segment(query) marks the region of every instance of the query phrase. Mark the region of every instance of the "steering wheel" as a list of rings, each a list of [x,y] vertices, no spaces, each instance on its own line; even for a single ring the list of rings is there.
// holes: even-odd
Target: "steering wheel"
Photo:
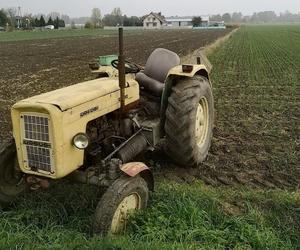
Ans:
[[[141,67],[140,67],[134,63],[127,61],[125,61],[125,72],[126,74],[131,73],[138,73],[141,69]],[[113,60],[111,63],[112,67],[115,67],[113,68],[118,69],[119,62],[118,58],[117,60]]]

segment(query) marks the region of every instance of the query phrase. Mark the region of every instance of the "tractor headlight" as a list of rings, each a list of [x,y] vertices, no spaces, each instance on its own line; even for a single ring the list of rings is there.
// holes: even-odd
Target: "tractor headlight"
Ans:
[[[87,148],[89,144],[89,140],[88,136],[84,133],[80,133],[76,135],[73,138],[73,145],[78,149],[83,150]]]

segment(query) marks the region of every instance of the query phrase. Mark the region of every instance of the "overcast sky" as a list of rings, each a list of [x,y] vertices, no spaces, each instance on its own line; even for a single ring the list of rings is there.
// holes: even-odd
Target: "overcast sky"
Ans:
[[[132,15],[141,16],[151,11],[161,12],[166,16],[178,15],[183,16],[214,14],[240,11],[244,14],[251,14],[258,11],[271,10],[275,11],[278,13],[287,10],[294,13],[300,13],[300,0],[173,0],[169,1],[163,0],[91,0],[11,0],[0,0],[0,9],[4,8],[21,6],[22,9],[22,13],[31,13],[35,14],[42,13],[46,14],[54,11],[66,14],[72,17],[90,16],[92,8],[96,7],[100,8],[103,14],[109,13],[115,7],[120,7],[123,13],[130,16]]]

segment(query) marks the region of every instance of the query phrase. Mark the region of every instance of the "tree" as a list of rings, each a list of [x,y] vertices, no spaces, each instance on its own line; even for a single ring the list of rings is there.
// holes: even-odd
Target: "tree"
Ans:
[[[94,24],[92,22],[88,21],[87,23],[86,21],[84,28],[89,29],[90,29],[94,28]]]
[[[32,26],[35,27],[40,27],[38,18],[35,18],[32,22]]]
[[[231,15],[228,13],[224,13],[226,14],[223,14],[222,18],[225,23],[230,23],[231,21]]]
[[[8,8],[7,11],[11,26],[14,27],[18,26],[17,25],[16,18],[17,13],[17,9],[15,8]]]
[[[236,12],[232,14],[232,22],[238,23],[242,22],[242,19],[243,17],[241,12],[236,13],[238,12]]]
[[[220,22],[222,21],[222,16],[218,14],[219,15],[212,15],[210,18],[210,20]]]
[[[61,19],[59,21],[59,27],[64,28],[65,28],[65,21]]]
[[[111,13],[111,15],[116,16],[122,16],[122,12],[120,8],[118,7],[116,7],[116,9],[115,7]]]
[[[59,29],[59,22],[60,20],[58,16],[57,16],[55,20],[54,21],[54,27],[55,29]]]
[[[46,25],[46,24],[45,20],[42,14],[39,21],[40,26],[38,27],[45,27]]]
[[[53,21],[51,16],[50,15],[47,25],[54,25],[54,21]]]
[[[123,25],[126,26],[143,26],[143,23],[141,18],[135,16],[127,17],[125,14],[123,17]]]
[[[200,27],[202,23],[202,18],[199,16],[195,16],[194,18],[193,16],[192,23],[194,27]]]
[[[0,26],[5,27],[6,27],[9,22],[9,17],[8,19],[7,14],[4,10],[0,10]]]
[[[116,7],[116,9],[115,7],[111,13],[113,24],[112,26],[118,26],[123,25],[123,18],[121,9],[118,7]]]
[[[76,29],[76,25],[74,21],[72,21],[71,24],[71,29]]]
[[[67,15],[62,14],[61,16],[61,20],[65,21],[64,22],[64,23],[71,24],[71,20],[69,16]]]
[[[52,12],[47,16],[49,20],[50,16],[52,19],[53,20],[55,20],[56,17],[60,18],[60,16],[61,16],[59,12]]]
[[[98,28],[102,26],[102,19],[101,12],[99,8],[93,8],[92,10],[91,21],[92,25],[96,28]]]
[[[265,12],[261,12],[257,13],[258,20],[261,22],[271,22],[276,21],[277,16],[275,12],[273,11],[263,11]]]

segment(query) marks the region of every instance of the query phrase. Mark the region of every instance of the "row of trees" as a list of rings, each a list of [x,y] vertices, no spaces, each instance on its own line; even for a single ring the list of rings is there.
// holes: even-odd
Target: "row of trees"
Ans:
[[[36,16],[32,16],[31,14],[21,17],[17,17],[16,12],[14,9],[10,9],[6,10],[1,9],[0,12],[0,26],[12,29],[18,27],[24,29],[31,29],[37,27],[44,27],[48,25],[53,25],[56,30],[60,27],[65,27],[65,21],[57,16],[55,17],[57,18],[52,18],[52,16],[49,16],[47,23],[43,15],[40,16],[40,18]]]
[[[10,21],[8,17],[6,12],[4,10],[0,10],[0,26],[2,27],[6,27],[8,23],[9,25],[10,23]]]
[[[99,8],[95,8],[92,10],[92,14],[90,20],[91,21],[86,22],[85,27],[88,28],[100,28],[104,26],[142,26],[143,24],[142,18],[134,16],[128,17],[127,16],[122,14],[122,12],[120,8],[114,8],[111,13],[106,15],[102,18],[101,12]]]
[[[65,27],[65,21],[59,18],[58,16],[53,20],[51,16],[49,17],[48,22],[46,22],[44,17],[42,14],[40,18],[36,18],[32,20],[32,27],[44,27],[48,25],[53,25],[55,29],[57,29],[61,27]]]
[[[114,8],[111,13],[102,17],[101,12],[99,8],[94,8],[90,18],[84,17],[72,19],[67,15],[62,15],[57,12],[52,12],[46,16],[44,15],[35,16],[30,14],[25,15],[21,20],[21,28],[28,29],[35,27],[43,27],[47,25],[53,25],[57,28],[61,27],[65,27],[65,24],[71,24],[71,27],[75,28],[75,23],[86,23],[85,28],[101,28],[104,26],[143,26],[143,18],[141,17],[133,16],[129,17],[123,14],[120,8]],[[240,12],[228,13],[221,15],[212,15],[209,20],[216,21],[225,21],[225,23],[260,23],[283,22],[300,22],[300,13],[294,14],[287,11],[278,15],[272,11],[256,12],[253,15],[245,16]],[[1,9],[0,12],[0,26],[14,28],[18,26],[17,17],[17,8],[9,8],[5,10]],[[196,16],[193,21],[197,27],[201,22],[201,18]]]
[[[257,12],[252,15],[246,16],[245,16],[240,12],[235,12],[231,14],[230,13],[226,13],[222,15],[213,15],[209,18],[214,21],[224,21],[227,23],[261,23],[282,22],[300,22],[300,13],[296,14],[291,13],[287,11],[278,15],[273,11],[264,11],[262,12]]]

